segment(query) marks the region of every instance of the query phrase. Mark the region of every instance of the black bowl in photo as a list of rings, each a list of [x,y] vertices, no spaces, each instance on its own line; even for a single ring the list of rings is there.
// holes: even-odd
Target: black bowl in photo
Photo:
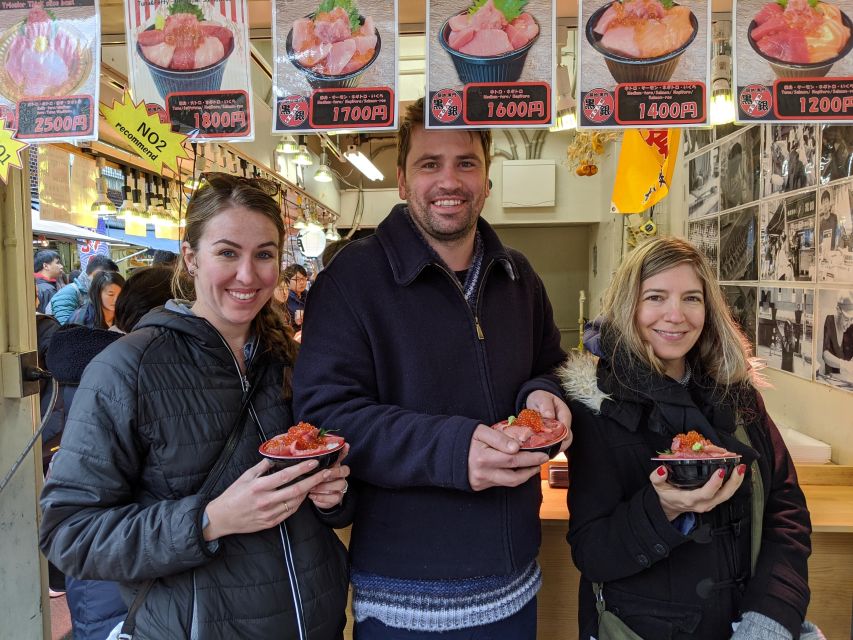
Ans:
[[[680,489],[694,489],[702,486],[711,478],[713,474],[721,469],[725,469],[724,482],[728,480],[735,467],[739,464],[741,459],[740,454],[716,458],[668,458],[658,457],[652,458],[653,461],[664,465],[668,471],[668,483]]]
[[[316,72],[300,63],[292,47],[293,28],[291,27],[287,35],[285,43],[286,53],[290,61],[305,77],[310,86],[315,89],[348,88],[354,88],[358,86],[364,73],[375,63],[379,55],[381,47],[381,36],[377,28],[373,28],[377,39],[373,55],[364,66],[357,70],[347,74],[335,75],[329,75]],[[360,14],[359,19],[362,26],[365,21],[365,17]],[[305,17],[313,20],[315,14],[311,13]]]
[[[610,51],[599,44],[602,36],[594,31],[599,20],[605,11],[618,0],[604,5],[595,11],[586,22],[585,30],[586,38],[593,49],[602,55],[611,74],[617,83],[668,82],[673,74],[684,51],[692,44],[696,37],[699,25],[696,15],[691,11],[690,20],[693,30],[692,34],[686,42],[676,49],[664,55],[650,58],[631,58]]]
[[[849,36],[845,45],[837,55],[824,61],[813,63],[796,63],[784,61],[767,55],[761,51],[752,35],[753,30],[757,25],[753,19],[747,29],[747,38],[750,45],[756,54],[768,63],[778,78],[799,78],[822,77],[827,76],[832,66],[850,53],[853,48],[853,35]],[[853,33],[853,23],[848,15],[842,11],[841,15],[842,23]]]
[[[260,455],[273,463],[273,472],[293,466],[307,460],[318,460],[318,466],[309,472],[294,479],[286,484],[292,484],[330,467],[334,465],[338,460],[345,446],[345,443],[342,438],[334,447],[323,452],[311,455],[299,456],[282,456],[269,453],[265,451],[265,443],[261,444],[259,448]]]
[[[448,39],[451,29],[449,23],[452,18],[467,12],[466,10],[447,19],[442,25],[439,31],[439,43],[449,54],[462,84],[477,83],[491,83],[514,82],[520,78],[529,50],[538,39],[542,29],[534,16],[530,15],[539,28],[538,34],[523,46],[519,48],[506,53],[494,56],[477,56],[463,53],[452,48],[449,44]]]

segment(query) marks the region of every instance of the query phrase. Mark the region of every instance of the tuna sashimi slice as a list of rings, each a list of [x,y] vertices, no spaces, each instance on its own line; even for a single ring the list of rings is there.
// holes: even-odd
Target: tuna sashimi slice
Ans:
[[[759,49],[766,55],[783,61],[797,63],[809,63],[809,53],[807,43],[803,33],[796,31],[781,32],[774,33],[763,38],[757,42]]]
[[[633,27],[627,26],[613,26],[605,33],[601,39],[600,44],[608,50],[623,56],[634,58],[641,58],[641,52],[635,38],[636,31]]]
[[[767,4],[755,15],[754,20],[758,26],[775,17],[781,16],[783,12],[783,8],[776,2],[771,2]]]
[[[358,31],[358,34],[362,36],[374,36],[376,33],[375,25],[371,16],[365,17],[364,23]]]
[[[159,29],[152,29],[150,30],[146,30],[141,32],[138,37],[138,43],[143,47],[153,46],[165,42],[165,34],[163,30]]]
[[[169,68],[175,49],[175,47],[164,42],[156,45],[142,47],[142,53],[145,58],[152,63],[164,68]]]
[[[333,45],[326,43],[319,43],[311,48],[302,51],[295,56],[301,65],[307,67],[312,67],[323,61],[330,53]]]
[[[372,53],[376,46],[377,40],[375,33],[372,35],[356,36],[352,38],[356,45],[356,51],[361,54]]]
[[[352,33],[347,13],[341,7],[336,7],[332,12],[318,14],[314,22],[314,32],[316,36],[321,42],[330,43],[335,43],[343,41],[350,37]]]
[[[314,25],[313,21],[307,18],[301,18],[294,21],[292,29],[292,41],[291,43],[293,51],[300,52],[312,46],[316,38],[314,31]]]
[[[476,32],[472,26],[464,29],[451,31],[448,40],[450,47],[456,50],[459,50],[473,39]]]
[[[195,63],[195,48],[186,46],[175,47],[170,66],[170,68],[177,70],[193,70]]]
[[[780,15],[772,17],[752,30],[751,35],[756,42],[769,35],[775,33],[789,30],[788,24],[780,13]]]
[[[330,52],[326,59],[325,68],[326,66],[326,74],[331,75],[340,75],[347,64],[356,52],[356,42],[351,38],[333,44]]]
[[[599,18],[594,28],[594,32],[600,35],[602,35],[606,32],[612,21],[616,19],[619,15],[617,8],[617,3],[613,3],[607,8]]]
[[[217,37],[207,36],[201,46],[195,50],[195,61],[194,68],[199,69],[216,63],[223,59],[225,55],[225,50],[221,41]]]
[[[485,4],[477,10],[477,12],[470,16],[470,25],[479,31],[486,30],[499,30],[506,26],[507,21],[502,12],[495,8],[492,0],[488,0]]]
[[[522,47],[535,37],[539,32],[539,27],[531,15],[527,13],[523,13],[508,25],[505,29],[514,50]]]
[[[202,23],[202,28],[204,36],[214,37],[218,39],[226,52],[231,49],[233,41],[233,35],[229,28],[218,25]]]
[[[452,30],[457,31],[467,29],[471,27],[469,14],[467,12],[465,13],[459,14],[453,17],[449,21],[449,25]]]
[[[485,29],[477,32],[472,40],[459,50],[463,53],[476,56],[493,56],[502,54],[511,51],[512,47],[506,33],[500,29]]]

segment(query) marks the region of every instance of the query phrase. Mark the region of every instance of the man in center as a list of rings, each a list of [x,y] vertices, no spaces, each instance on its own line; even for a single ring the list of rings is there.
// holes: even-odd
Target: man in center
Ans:
[[[565,357],[544,285],[522,254],[503,246],[494,230],[480,215],[489,192],[488,170],[491,135],[489,131],[425,130],[422,99],[408,109],[398,136],[397,175],[401,199],[371,237],[348,244],[317,278],[305,311],[311,329],[306,333],[294,374],[295,416],[327,429],[338,430],[352,446],[348,461],[359,487],[358,508],[350,543],[356,640],[436,638],[451,640],[474,637],[525,640],[536,638],[536,595],[542,580],[536,560],[541,539],[539,466],[547,460],[545,454],[521,451],[517,441],[487,426],[529,407],[569,425],[571,417],[553,372]]]

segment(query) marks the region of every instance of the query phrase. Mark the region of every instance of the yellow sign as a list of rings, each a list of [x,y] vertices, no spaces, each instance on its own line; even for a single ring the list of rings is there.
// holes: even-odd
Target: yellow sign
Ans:
[[[28,146],[27,143],[21,142],[13,138],[15,132],[6,128],[6,123],[4,119],[0,118],[0,179],[5,183],[7,182],[9,169],[12,167],[23,169],[20,157],[20,151]]]
[[[615,213],[630,214],[642,212],[660,201],[667,195],[676,163],[680,133],[679,129],[626,129],[623,138],[616,178],[613,189],[611,210]]]
[[[134,104],[130,94],[126,92],[122,102],[114,101],[112,108],[100,103],[100,111],[109,124],[113,126],[124,138],[138,155],[154,164],[158,172],[162,173],[162,167],[166,166],[178,173],[178,157],[189,158],[182,144],[188,139],[184,134],[172,132],[170,123],[163,124],[157,114],[149,115],[144,102]]]

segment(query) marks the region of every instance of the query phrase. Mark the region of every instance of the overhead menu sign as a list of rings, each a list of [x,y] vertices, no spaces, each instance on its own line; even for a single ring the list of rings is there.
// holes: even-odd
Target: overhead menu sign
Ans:
[[[555,6],[552,0],[427,0],[427,94],[426,127],[431,128],[487,128],[551,126],[553,120],[552,97],[555,68]]]
[[[8,127],[16,130],[16,137],[27,142],[52,142],[92,140],[97,138],[98,115],[97,111],[100,61],[100,23],[97,0],[7,0],[0,3],[0,117],[5,118]]]
[[[710,30],[711,20],[709,1],[705,0],[580,0],[578,36],[578,122],[580,128],[619,128],[624,127],[663,128],[709,125]]]
[[[144,101],[152,111],[156,111],[178,131],[196,141],[252,140],[254,136],[254,128],[249,60],[248,14],[246,0],[126,0],[125,13],[130,82],[134,99]]]
[[[734,28],[734,83],[738,122],[775,121],[808,122],[820,121],[853,122],[853,0],[742,0],[733,2]]]
[[[385,0],[273,0],[274,90],[273,129],[275,133],[338,129],[395,129],[397,124],[397,2]]]

